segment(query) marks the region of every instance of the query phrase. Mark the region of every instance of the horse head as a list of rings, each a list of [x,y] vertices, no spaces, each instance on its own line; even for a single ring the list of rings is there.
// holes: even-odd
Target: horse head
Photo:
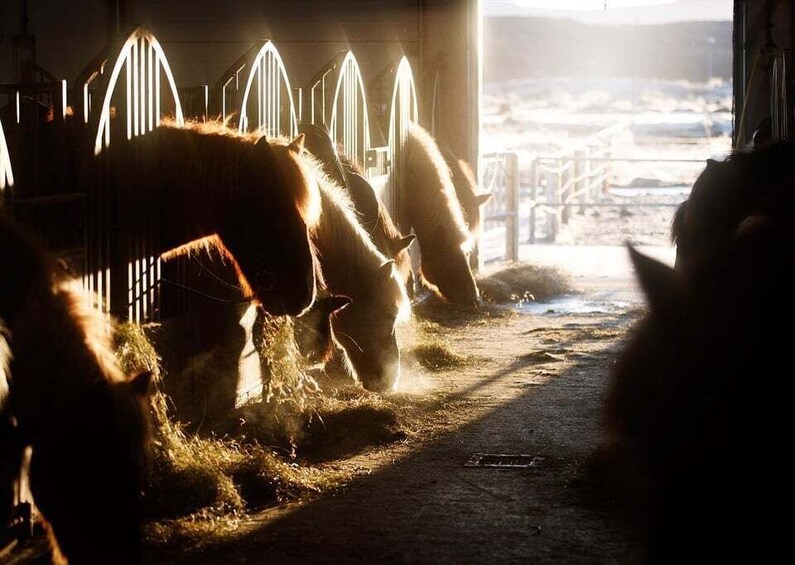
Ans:
[[[396,335],[396,326],[408,317],[409,303],[405,288],[394,267],[394,260],[389,260],[380,267],[359,297],[353,299],[350,305],[336,315],[332,323],[335,337],[343,348],[353,370],[364,387],[369,390],[379,392],[392,390],[397,386],[400,375],[400,358]]]
[[[219,236],[234,257],[238,268],[256,298],[266,311],[275,315],[299,315],[312,305],[316,295],[316,257],[310,234],[320,217],[320,198],[314,175],[301,161],[300,156],[304,149],[304,136],[300,135],[291,141],[260,139],[254,146],[255,162],[251,164],[255,177],[266,186],[255,186],[239,199],[236,207],[228,216]]]
[[[480,300],[479,291],[470,266],[470,257],[469,240],[461,241],[457,230],[453,230],[449,226],[437,225],[435,229],[435,237],[432,241],[434,246],[432,251],[423,251],[421,258],[421,270],[424,281],[436,289],[440,295],[452,303],[469,306],[478,305]]]

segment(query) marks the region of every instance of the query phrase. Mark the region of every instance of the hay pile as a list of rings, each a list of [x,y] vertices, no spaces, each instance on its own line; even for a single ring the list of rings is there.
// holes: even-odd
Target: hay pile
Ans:
[[[526,301],[545,300],[558,296],[574,292],[574,288],[570,279],[566,274],[552,267],[542,267],[525,264],[517,264],[477,280],[483,301],[487,303],[498,304],[514,303]]]
[[[278,455],[271,449],[255,442],[245,443],[230,437],[202,437],[188,433],[169,417],[169,400],[158,388],[151,399],[155,424],[152,466],[144,496],[144,512],[152,523],[150,529],[164,540],[177,531],[186,529],[186,523],[216,522],[221,518],[234,518],[247,511],[291,499],[306,493],[317,493],[335,487],[349,479],[346,473],[299,467],[287,457]],[[127,372],[151,370],[160,383],[161,373],[160,360],[142,327],[130,322],[115,326],[114,348],[123,370]],[[307,397],[305,383],[301,377],[288,374],[293,360],[271,357],[275,377],[270,396],[284,400],[289,396],[294,405],[303,406]],[[277,331],[291,331],[279,325]],[[272,340],[273,347],[278,347],[279,340]]]

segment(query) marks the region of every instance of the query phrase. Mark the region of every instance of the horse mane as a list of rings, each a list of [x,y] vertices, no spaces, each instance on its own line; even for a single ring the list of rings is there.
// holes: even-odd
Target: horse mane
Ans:
[[[334,252],[340,256],[345,256],[348,262],[342,270],[338,269],[337,274],[345,278],[345,283],[349,290],[361,288],[361,277],[363,273],[367,276],[375,275],[383,264],[391,260],[378,250],[367,233],[361,225],[352,202],[345,189],[337,184],[324,172],[321,162],[309,153],[304,153],[302,158],[317,180],[320,189],[323,209],[321,222],[314,232],[316,240],[322,233],[325,238],[335,241]],[[405,285],[393,270],[393,277],[399,285],[400,296],[394,297],[401,312],[401,319],[406,318],[410,303]],[[324,279],[328,279],[328,274],[334,265],[325,265],[320,271],[325,272]],[[341,294],[340,289],[335,289],[334,294]],[[323,279],[323,286],[328,287],[327,282]],[[354,301],[356,296],[350,296]]]
[[[266,135],[262,131],[248,132],[241,132],[229,126],[226,121],[218,120],[205,121],[187,120],[181,127],[171,118],[165,118],[161,121],[160,128],[175,130],[186,130],[200,135],[189,134],[189,139],[212,138],[223,138],[237,141],[234,143],[193,143],[191,147],[183,149],[188,151],[194,159],[200,159],[202,163],[218,163],[218,167],[203,167],[203,172],[218,172],[217,177],[208,177],[198,184],[202,186],[225,179],[224,175],[236,172],[236,167],[243,156]],[[312,227],[319,221],[320,207],[320,198],[319,193],[302,161],[291,151],[286,150],[292,140],[285,137],[265,138],[271,148],[280,148],[279,155],[293,162],[300,174],[296,174],[288,167],[279,167],[279,172],[286,177],[285,184],[291,190],[298,211],[307,226]],[[200,179],[190,179],[195,182]]]
[[[334,181],[324,172],[322,164],[319,160],[310,154],[304,154],[303,160],[308,168],[313,172],[321,192],[323,212],[330,209],[336,209],[338,213],[323,217],[322,221],[332,233],[342,235],[349,232],[346,224],[350,226],[359,237],[340,237],[340,241],[345,244],[343,248],[339,249],[341,254],[349,255],[361,261],[363,265],[375,265],[376,269],[389,259],[378,250],[362,227],[359,220],[352,201],[346,191]]]
[[[473,243],[471,233],[467,227],[461,206],[453,184],[451,171],[438,145],[429,132],[416,123],[410,123],[405,143],[405,150],[404,162],[412,164],[405,174],[407,178],[413,177],[419,179],[418,186],[427,187],[425,179],[432,179],[439,189],[435,190],[422,189],[410,197],[417,199],[415,203],[425,212],[445,217],[439,218],[439,223],[453,227],[456,240],[464,251],[470,250]]]

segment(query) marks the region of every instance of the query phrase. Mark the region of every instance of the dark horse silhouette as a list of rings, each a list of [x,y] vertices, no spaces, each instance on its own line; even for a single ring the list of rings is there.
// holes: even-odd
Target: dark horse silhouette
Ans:
[[[676,265],[678,269],[688,270],[692,264],[704,264],[703,258],[715,255],[714,250],[731,242],[740,223],[752,213],[764,213],[782,186],[791,186],[795,178],[795,142],[776,142],[751,151],[735,151],[723,161],[708,160],[705,168],[696,181],[688,198],[677,208],[672,225],[672,238],[676,246]]]
[[[214,246],[230,260],[245,292],[259,301],[264,309],[274,315],[299,315],[313,303],[316,290],[314,251],[310,239],[310,231],[320,217],[320,197],[314,177],[302,162],[303,135],[293,140],[270,140],[258,135],[239,134],[219,123],[189,124],[180,128],[165,123],[150,133],[127,141],[116,141],[91,164],[91,172],[86,180],[93,190],[109,190],[115,205],[116,232],[121,235],[132,232],[145,215],[153,249],[148,252],[168,259],[206,245]]]
[[[148,457],[150,414],[146,399],[152,376],[147,372],[128,379],[117,366],[108,345],[108,323],[86,307],[87,298],[74,290],[75,282],[67,280],[54,262],[35,242],[26,230],[0,210],[0,263],[3,267],[0,283],[0,325],[4,326],[8,351],[0,351],[0,392],[7,390],[6,399],[0,398],[0,417],[15,421],[20,445],[32,447],[29,474],[33,500],[46,522],[53,546],[54,560],[72,563],[139,563],[141,558],[140,495]],[[20,450],[13,450],[2,454],[20,468]]]
[[[730,204],[743,203],[745,215],[737,208],[730,215],[696,216],[706,234],[713,219],[718,239],[706,241],[704,250],[693,240],[686,269],[671,269],[631,249],[631,257],[650,308],[624,345],[607,392],[603,416],[604,440],[592,459],[594,475],[643,533],[650,563],[701,562],[773,562],[789,540],[783,523],[774,518],[779,502],[792,496],[787,466],[776,459],[789,437],[789,397],[781,392],[782,383],[777,377],[790,362],[791,334],[786,330],[794,315],[789,259],[795,242],[795,179],[780,173],[790,165],[762,152],[740,157],[760,177],[712,176],[714,196],[728,195]]]

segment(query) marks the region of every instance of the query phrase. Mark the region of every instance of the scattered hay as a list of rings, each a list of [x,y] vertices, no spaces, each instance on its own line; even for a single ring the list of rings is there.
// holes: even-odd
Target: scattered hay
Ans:
[[[184,427],[169,416],[169,398],[160,390],[161,376],[160,358],[147,337],[147,328],[124,322],[114,328],[114,350],[126,372],[149,370],[155,375],[156,391],[152,400],[155,423],[152,464],[144,494],[147,539],[154,544],[188,540],[192,543],[206,535],[236,530],[244,514],[257,509],[337,489],[351,480],[356,471],[329,467],[318,467],[316,463],[353,455],[370,448],[404,440],[411,431],[413,414],[416,418],[417,409],[410,407],[411,400],[397,397],[391,401],[353,386],[339,388],[330,396],[319,394],[317,383],[305,373],[299,363],[289,319],[265,318],[256,339],[262,358],[267,361],[269,379],[263,401],[246,406],[232,415],[228,435],[203,437],[185,431]],[[268,439],[285,445],[284,453],[277,453],[279,446],[269,447]]]
[[[556,268],[550,267],[542,267],[524,264],[517,264],[477,280],[482,299],[486,302],[498,304],[531,300],[545,300],[558,296],[574,292],[573,286],[568,276]]]

